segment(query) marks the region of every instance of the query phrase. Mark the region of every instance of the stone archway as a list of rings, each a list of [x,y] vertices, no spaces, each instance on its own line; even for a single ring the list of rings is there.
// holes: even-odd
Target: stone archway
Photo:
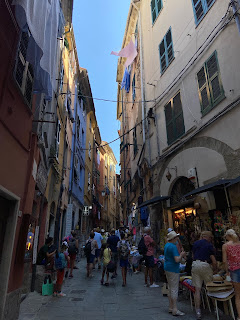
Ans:
[[[171,206],[172,206],[183,201],[183,196],[187,193],[195,189],[195,187],[193,183],[186,177],[183,176],[176,179],[171,188],[170,196],[171,196],[170,200]]]
[[[193,149],[196,147],[201,147],[216,151],[217,153],[221,154],[224,159],[226,165],[227,171],[227,175],[225,178],[236,178],[236,172],[240,172],[240,165],[239,161],[240,155],[240,150],[236,151],[229,146],[225,143],[211,137],[199,137],[193,139],[187,143],[177,151],[173,153],[164,159],[162,159],[161,164],[157,163],[156,166],[160,165],[161,167],[158,177],[158,181],[161,181],[163,177],[165,171],[169,165],[170,162],[175,158],[177,154],[179,154],[185,150],[189,149]]]

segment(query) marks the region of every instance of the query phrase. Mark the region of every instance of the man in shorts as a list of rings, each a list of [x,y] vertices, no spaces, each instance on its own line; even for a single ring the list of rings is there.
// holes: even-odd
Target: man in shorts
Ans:
[[[195,292],[194,297],[195,301],[196,317],[198,320],[201,319],[201,311],[200,307],[201,301],[201,297],[200,295],[203,282],[205,283],[212,281],[213,277],[213,270],[217,270],[217,264],[215,256],[215,250],[211,242],[213,237],[212,233],[209,231],[202,231],[200,240],[196,241],[193,246],[192,253],[193,251],[192,277],[192,283],[195,288]]]
[[[94,269],[95,267],[95,263],[99,262],[98,263],[98,269],[101,269],[101,265],[100,256],[101,249],[103,238],[100,232],[100,228],[98,227],[99,228],[95,228],[94,231],[95,235],[94,236],[94,240],[96,240],[98,247],[95,252],[95,258],[96,258],[94,262]]]
[[[147,252],[145,256],[145,284],[144,286],[148,287],[148,277],[149,275],[150,283],[150,288],[156,288],[160,286],[154,283],[153,282],[153,278],[154,258],[154,248],[156,245],[154,241],[151,237],[151,228],[149,227],[145,227],[144,230],[144,242],[147,248]]]

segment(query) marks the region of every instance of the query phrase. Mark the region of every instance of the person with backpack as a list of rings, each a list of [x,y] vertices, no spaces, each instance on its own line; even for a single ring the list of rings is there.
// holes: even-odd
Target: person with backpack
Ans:
[[[93,265],[95,258],[95,252],[97,248],[98,250],[98,245],[96,240],[94,240],[95,233],[93,232],[91,232],[90,234],[90,238],[91,239],[87,240],[84,250],[87,260],[87,277],[92,278],[92,273]]]
[[[61,249],[60,253],[57,252],[55,256],[55,267],[57,271],[57,272],[56,290],[53,295],[59,297],[63,297],[67,295],[63,293],[62,294],[61,288],[62,290],[62,285],[64,277],[64,269],[67,265],[69,258],[67,254],[67,247],[65,243],[63,243],[61,247]]]
[[[145,287],[149,286],[151,288],[156,288],[160,286],[154,283],[153,282],[153,278],[154,258],[154,247],[156,246],[155,242],[151,237],[151,228],[149,227],[145,227],[144,230],[144,236],[143,234],[144,239],[144,243],[147,249],[147,251],[145,255],[145,286],[144,284]],[[150,282],[150,286],[148,283],[148,276],[149,278]]]
[[[79,247],[78,240],[76,238],[77,235],[75,231],[72,231],[71,233],[72,237],[69,239],[68,246],[68,251],[70,259],[70,271],[69,278],[72,278],[73,276],[73,271],[76,258],[76,256],[78,252],[78,245]]]
[[[126,286],[126,282],[127,270],[129,262],[128,259],[130,251],[130,247],[128,242],[125,239],[125,235],[123,232],[121,235],[121,239],[118,243],[118,245],[117,245],[120,258],[120,266],[122,269],[122,276],[123,282],[122,286],[124,287]]]
[[[117,245],[120,239],[115,233],[115,229],[113,228],[111,231],[111,235],[108,239],[107,242],[112,253],[112,259],[115,264],[115,271],[113,275],[112,274],[112,278],[116,278],[117,274],[117,270],[118,256],[118,252]]]

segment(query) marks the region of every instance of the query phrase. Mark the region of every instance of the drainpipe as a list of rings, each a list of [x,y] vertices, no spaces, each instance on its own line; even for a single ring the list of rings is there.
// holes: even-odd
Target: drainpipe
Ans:
[[[240,35],[240,20],[237,7],[235,3],[235,0],[231,0],[230,3],[230,4],[232,7],[233,11],[233,15],[234,15],[237,26],[239,33]],[[240,0],[238,0],[239,5],[240,4]]]

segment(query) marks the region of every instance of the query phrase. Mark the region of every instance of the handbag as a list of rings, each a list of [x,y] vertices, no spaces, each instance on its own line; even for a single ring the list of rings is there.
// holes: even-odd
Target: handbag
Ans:
[[[53,285],[50,274],[49,276],[46,276],[42,285],[42,295],[45,296],[49,296],[53,294]]]
[[[116,267],[114,262],[111,260],[107,265],[107,271],[111,273],[113,273],[114,272]]]

